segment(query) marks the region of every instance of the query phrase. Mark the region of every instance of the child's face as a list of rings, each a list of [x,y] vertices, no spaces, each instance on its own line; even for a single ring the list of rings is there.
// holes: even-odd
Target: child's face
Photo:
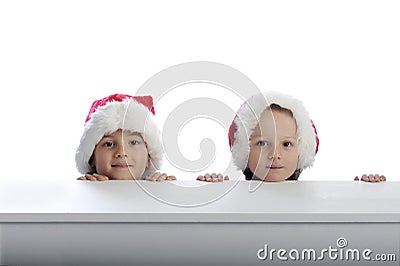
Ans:
[[[248,165],[253,174],[264,181],[270,181],[272,182],[283,181],[290,177],[296,170],[299,155],[296,138],[296,133],[297,127],[294,119],[288,111],[282,110],[273,110],[267,109],[261,116],[259,122],[250,138],[250,152],[248,161]]]
[[[140,179],[146,168],[149,166],[150,160],[148,153],[146,144],[140,134],[127,131],[123,131],[119,129],[113,133],[102,138],[95,147],[93,155],[93,159],[90,164],[90,166],[96,169],[96,173],[108,176],[110,180]]]

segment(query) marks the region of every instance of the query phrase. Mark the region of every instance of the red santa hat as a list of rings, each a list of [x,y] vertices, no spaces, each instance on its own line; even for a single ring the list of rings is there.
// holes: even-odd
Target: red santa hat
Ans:
[[[84,131],[77,149],[75,157],[76,165],[79,172],[83,174],[95,171],[89,166],[89,161],[98,142],[102,139],[104,135],[110,134],[120,129],[140,133],[147,145],[148,153],[150,157],[152,170],[160,168],[163,154],[162,149],[162,144],[160,136],[160,132],[153,118],[155,113],[153,105],[153,100],[151,96],[132,96],[124,94],[114,94],[99,100],[94,101],[87,116],[84,127]]]
[[[297,138],[299,153],[299,157],[297,169],[302,170],[312,166],[318,149],[319,141],[316,129],[306,110],[301,101],[291,96],[277,92],[265,92],[253,96],[246,101],[239,109],[235,118],[230,126],[228,136],[233,160],[238,169],[242,170],[246,170],[250,148],[250,137],[258,123],[260,117],[264,110],[273,104],[278,105],[291,111],[296,122],[297,126]]]

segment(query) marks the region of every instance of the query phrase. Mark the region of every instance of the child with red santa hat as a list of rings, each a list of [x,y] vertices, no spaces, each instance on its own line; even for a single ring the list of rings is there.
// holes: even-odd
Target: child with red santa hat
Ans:
[[[260,180],[270,182],[275,182],[298,179],[303,170],[312,166],[318,151],[319,140],[315,126],[301,101],[291,96],[277,92],[265,92],[253,96],[241,106],[229,129],[229,144],[231,149],[233,162],[244,174],[246,180]],[[223,180],[221,174],[207,174],[196,178],[201,181],[218,182]],[[383,175],[363,175],[361,180],[368,182],[378,182],[387,180]],[[360,180],[357,176],[354,180]]]
[[[163,173],[156,172],[161,166],[163,154],[160,133],[153,117],[155,113],[153,104],[153,100],[151,96],[132,96],[124,94],[114,94],[98,100],[94,101],[85,122],[83,134],[76,152],[75,158],[77,169],[83,175],[77,180],[105,181],[104,180],[135,180],[145,179],[151,181],[176,180],[176,178]]]

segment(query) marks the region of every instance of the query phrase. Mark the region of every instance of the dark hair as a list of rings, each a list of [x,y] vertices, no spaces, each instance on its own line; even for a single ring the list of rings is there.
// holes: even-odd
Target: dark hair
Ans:
[[[282,111],[290,113],[291,116],[294,117],[293,114],[293,112],[289,109],[283,107],[278,104],[274,103],[273,103],[267,107],[266,110],[270,109],[271,110]]]
[[[262,180],[262,179],[254,175],[253,173],[247,165],[246,169],[243,170],[243,174],[245,175],[245,179],[248,180]],[[302,171],[301,169],[296,169],[293,174],[289,177],[284,180],[298,180],[299,177]]]

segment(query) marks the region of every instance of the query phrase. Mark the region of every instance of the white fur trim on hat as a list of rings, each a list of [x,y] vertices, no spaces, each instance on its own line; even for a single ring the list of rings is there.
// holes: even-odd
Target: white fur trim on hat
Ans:
[[[277,92],[265,92],[253,96],[244,103],[240,108],[235,118],[232,123],[229,134],[232,156],[235,164],[240,170],[244,170],[247,166],[250,149],[250,137],[258,123],[261,114],[272,104],[276,104],[291,111],[296,122],[297,126],[297,139],[299,154],[297,169],[304,169],[312,166],[318,149],[318,138],[313,124],[306,109],[300,101],[291,96]]]
[[[102,139],[104,135],[110,134],[120,129],[140,133],[147,144],[147,148],[151,161],[151,169],[147,169],[143,175],[144,176],[148,174],[150,170],[159,169],[161,166],[163,154],[162,149],[162,144],[160,136],[160,132],[154,120],[152,114],[147,107],[139,103],[133,99],[125,99],[122,101],[112,101],[103,106],[99,106],[94,113],[91,114],[90,120],[85,123],[83,135],[80,140],[80,144],[76,152],[75,160],[78,171],[83,174],[94,171],[88,164],[97,143]]]

